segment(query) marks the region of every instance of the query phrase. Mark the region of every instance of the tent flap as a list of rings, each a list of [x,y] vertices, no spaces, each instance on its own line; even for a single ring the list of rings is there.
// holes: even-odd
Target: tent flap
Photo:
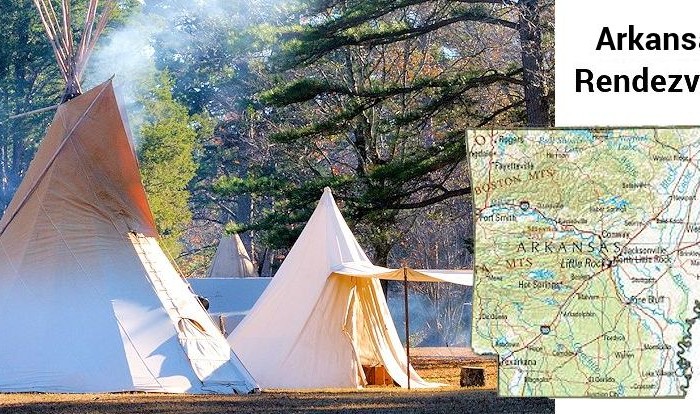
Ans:
[[[420,388],[435,387],[440,385],[422,380],[414,370],[406,367],[405,352],[391,318],[378,278],[403,279],[403,269],[388,269],[372,265],[342,217],[328,187],[308,222],[266,290],[247,315],[228,338],[230,344],[261,386],[267,388],[319,388],[362,387],[365,382],[361,364],[368,362],[381,364],[398,384],[407,387],[409,373],[412,387]],[[468,274],[408,271],[411,280],[460,280],[462,284],[471,283]]]
[[[406,273],[404,277],[404,268],[393,269],[377,266],[367,262],[345,262],[332,267],[332,274],[343,276],[347,276],[365,278],[374,278],[388,280],[399,280],[403,281],[405,276],[408,281],[415,282],[445,282],[468,286],[473,286],[473,270],[454,270],[438,269],[418,270],[409,268],[405,268]]]
[[[156,229],[140,176],[136,156],[120,113],[111,82],[106,82],[60,106],[0,225],[0,346],[0,392],[106,392],[139,391],[183,393],[248,392],[257,387],[158,244]]]

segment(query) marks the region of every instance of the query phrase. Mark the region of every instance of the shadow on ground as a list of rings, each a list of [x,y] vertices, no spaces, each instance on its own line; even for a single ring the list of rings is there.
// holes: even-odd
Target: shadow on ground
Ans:
[[[141,394],[101,394],[74,396],[68,395],[51,396],[39,394],[25,394],[20,397],[10,398],[6,395],[0,395],[0,413],[35,414],[64,413],[116,414],[128,413],[145,414],[168,413],[180,414],[247,413],[406,413],[410,414],[427,413],[477,413],[481,414],[494,413],[555,413],[555,400],[543,398],[500,398],[491,392],[456,392],[345,392],[339,393],[273,392],[247,396],[184,396]]]

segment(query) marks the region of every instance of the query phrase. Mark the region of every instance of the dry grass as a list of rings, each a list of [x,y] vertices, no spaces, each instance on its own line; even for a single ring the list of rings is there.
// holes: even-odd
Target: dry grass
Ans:
[[[481,387],[465,387],[460,389],[474,391],[496,391],[498,386],[498,365],[496,357],[486,357],[475,354],[468,348],[414,348],[412,352],[411,362],[421,376],[428,381],[443,383],[453,387],[459,388],[461,366],[479,367],[484,369],[485,379],[485,385]]]
[[[64,413],[113,414],[132,413],[144,414],[167,413],[185,414],[242,413],[406,413],[410,414],[427,413],[554,413],[553,400],[532,399],[497,398],[494,393],[480,392],[449,391],[411,392],[394,389],[377,392],[372,391],[312,392],[264,392],[258,395],[240,396],[232,395],[222,396],[218,395],[202,396],[154,394],[0,394],[0,413],[35,414]]]
[[[462,390],[473,391],[496,391],[498,383],[498,364],[494,361],[487,363],[469,363],[464,365],[484,367],[485,375],[485,385],[482,387],[460,387],[460,366],[453,366],[437,365],[427,368],[417,368],[418,373],[425,379],[432,382],[436,382],[446,384],[453,388],[458,388]]]
[[[395,387],[369,387],[363,390],[319,390],[297,391],[281,390],[269,391],[256,395],[212,395],[204,396],[136,393],[108,394],[0,394],[0,413],[35,414],[64,413],[113,414],[131,413],[142,414],[170,413],[181,414],[246,413],[403,413],[411,414],[428,413],[509,413],[554,413],[554,400],[531,398],[498,398],[495,392],[497,384],[497,365],[495,360],[478,357],[469,354],[441,355],[428,351],[422,353],[418,350],[411,361],[420,374],[427,380],[445,383],[450,386],[439,390],[406,390]],[[459,387],[460,365],[482,366],[485,370],[486,386],[469,389]]]

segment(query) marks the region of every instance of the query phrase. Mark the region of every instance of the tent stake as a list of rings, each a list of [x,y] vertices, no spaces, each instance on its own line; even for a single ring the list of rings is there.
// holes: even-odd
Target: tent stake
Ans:
[[[409,334],[408,293],[408,288],[407,269],[404,265],[403,269],[404,283],[404,298],[405,320],[405,329],[406,351],[406,363],[407,385],[408,390],[412,389],[411,388],[410,369],[410,355]]]

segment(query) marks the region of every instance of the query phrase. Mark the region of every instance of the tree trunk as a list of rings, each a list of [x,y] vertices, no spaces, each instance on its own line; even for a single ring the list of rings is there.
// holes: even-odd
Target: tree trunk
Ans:
[[[374,264],[379,266],[388,267],[388,257],[391,247],[385,243],[378,242],[373,244],[374,250]],[[380,282],[385,298],[387,298],[388,292],[388,280],[380,280]]]
[[[238,143],[239,158],[239,162],[237,174],[242,179],[247,179],[249,171],[249,161],[251,157],[253,142],[255,138],[255,126],[253,120],[247,117],[245,113],[241,115],[248,123],[246,130],[246,136],[241,138]],[[237,217],[235,217],[237,223],[249,224],[251,220],[251,215],[253,208],[253,202],[250,194],[246,194],[238,197],[236,201],[237,203]],[[240,233],[241,239],[252,259],[256,258],[256,253],[253,243],[253,236],[252,231]]]
[[[519,31],[522,54],[524,93],[527,121],[528,126],[542,127],[550,125],[549,108],[549,103],[546,96],[543,66],[542,37],[539,0],[520,0],[520,7]]]

